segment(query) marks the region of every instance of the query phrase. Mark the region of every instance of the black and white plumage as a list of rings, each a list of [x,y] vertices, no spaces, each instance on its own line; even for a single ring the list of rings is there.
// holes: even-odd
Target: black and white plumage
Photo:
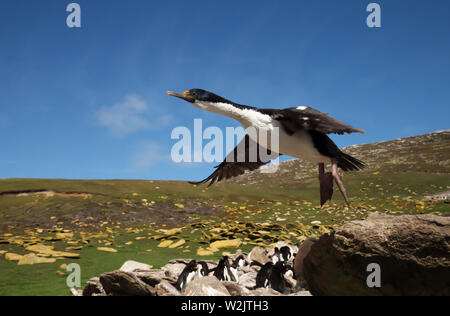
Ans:
[[[229,262],[229,257],[225,256],[219,261],[219,262],[216,268],[213,269],[214,273],[213,275],[220,281],[224,281],[237,282],[234,275],[231,270],[231,266]]]
[[[196,260],[192,260],[183,270],[178,279],[176,284],[176,288],[180,291],[182,291],[186,288],[187,284],[191,282],[194,278],[197,272],[198,266],[198,264]]]
[[[261,268],[258,272],[256,278],[256,284],[255,288],[266,288],[270,286],[270,281],[274,264],[271,262],[269,262],[264,265],[261,264],[257,262],[252,262],[251,266],[252,265],[260,266]]]
[[[270,159],[266,161],[261,159],[260,150],[266,150],[268,154],[272,154],[271,159],[279,155],[287,155],[319,164],[319,176],[321,187],[321,205],[332,198],[333,190],[333,178],[344,196],[345,201],[349,204],[347,194],[342,182],[342,178],[338,168],[344,171],[355,171],[364,168],[364,164],[359,160],[344,153],[337,146],[327,135],[332,134],[342,135],[346,133],[365,133],[362,129],[356,128],[342,122],[312,108],[304,106],[281,109],[264,109],[238,104],[207,91],[199,89],[193,89],[180,94],[168,91],[168,94],[188,101],[200,109],[230,117],[240,122],[248,130],[252,128],[270,135],[276,128],[280,132],[277,151],[269,140],[263,143],[258,136],[248,133],[238,146],[227,157],[207,179],[193,184],[211,183],[210,184],[241,175],[247,171],[253,171],[269,163]],[[332,173],[325,173],[325,165],[330,161],[332,165]],[[257,159],[252,159],[250,154],[255,147],[258,152]]]
[[[293,260],[293,252],[291,247],[289,246],[284,246],[280,248],[280,257],[282,262],[289,262],[292,258]]]
[[[200,278],[208,276],[210,272],[210,270],[206,262],[200,261],[202,262],[198,262],[197,275]]]

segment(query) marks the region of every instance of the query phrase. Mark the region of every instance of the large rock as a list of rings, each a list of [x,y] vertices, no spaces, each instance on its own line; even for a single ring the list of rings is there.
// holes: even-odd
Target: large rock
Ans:
[[[216,277],[212,276],[202,278],[198,278],[191,282],[187,284],[184,293],[185,296],[231,296],[227,289]]]
[[[180,296],[181,294],[176,288],[167,281],[166,280],[162,280],[155,288],[157,297],[158,296]]]
[[[268,262],[271,261],[269,257],[268,251],[265,249],[260,247],[256,247],[252,249],[252,250],[249,254],[247,258],[247,259],[250,264],[254,261],[258,262],[263,265]]]
[[[239,284],[246,287],[247,288],[252,288],[256,286],[256,280],[257,272],[253,271],[251,271],[239,277]]]
[[[97,277],[90,279],[86,284],[82,292],[82,296],[106,296],[106,294],[102,286],[98,277]]]
[[[178,279],[184,269],[189,262],[186,259],[186,262],[182,262],[174,261],[169,262],[168,264],[161,268],[161,269],[165,274],[166,276],[171,278]]]
[[[121,271],[126,272],[133,272],[136,270],[149,270],[153,267],[147,264],[134,261],[130,260],[125,262],[120,269]]]
[[[166,275],[164,271],[158,270],[152,270],[148,271],[137,271],[133,274],[135,275],[142,281],[148,285],[154,287],[162,281],[164,280],[169,281],[173,282],[171,283],[176,283],[176,279],[169,279]]]
[[[310,291],[314,295],[450,295],[450,218],[431,215],[399,216],[392,216],[376,213],[369,216],[366,220],[347,223],[330,236],[326,235],[311,247],[311,251],[304,261],[304,272]],[[367,279],[372,272],[367,272],[368,264],[377,263],[381,269],[381,288],[368,288]]]
[[[306,258],[310,251],[313,244],[317,242],[317,239],[313,238],[308,238],[300,245],[296,256],[295,259],[294,269],[297,280],[297,286],[301,288],[305,288],[307,287],[307,283],[304,274],[304,259]]]
[[[222,283],[225,287],[231,296],[251,296],[251,291],[248,289],[243,285],[233,282],[224,281]]]
[[[120,271],[116,271],[108,273],[102,274],[100,277],[100,282],[103,288],[107,295],[120,296],[122,295],[127,296],[153,296],[156,294],[154,289],[139,279],[138,277],[131,273]]]

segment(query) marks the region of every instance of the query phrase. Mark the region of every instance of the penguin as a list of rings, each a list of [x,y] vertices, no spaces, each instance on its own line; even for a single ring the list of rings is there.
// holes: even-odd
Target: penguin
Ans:
[[[284,264],[284,263],[280,261],[275,264],[272,269],[270,277],[270,287],[275,290],[281,293],[286,294],[288,293],[286,282],[284,275],[287,270],[287,268]]]
[[[244,255],[241,255],[235,259],[234,264],[241,268],[247,265],[248,265]]]
[[[286,262],[290,261],[293,256],[293,255],[291,247],[287,246],[285,246],[280,249],[280,258],[282,262]]]
[[[199,278],[208,276],[210,272],[210,270],[207,264],[207,263],[202,261],[198,263],[197,274],[197,275]]]
[[[258,272],[256,278],[256,284],[255,289],[258,288],[266,288],[270,286],[270,281],[272,272],[274,265],[272,262],[269,262],[264,265],[263,265],[258,262],[254,261],[251,265],[256,265],[261,267],[261,268]]]
[[[280,250],[277,246],[276,248],[275,246],[274,253],[272,256],[272,262],[274,265],[280,261],[281,261],[281,255]]]
[[[235,259],[235,260],[230,267],[230,271],[233,277],[235,282],[239,282],[239,276],[238,269],[244,267],[246,264],[245,257],[242,255],[239,256],[239,257]]]
[[[196,260],[192,260],[184,269],[177,280],[176,287],[179,291],[184,291],[186,285],[192,281],[197,272],[198,264]]]
[[[219,262],[217,267],[214,269],[214,273],[213,275],[220,281],[236,281],[230,270],[229,258],[228,256],[224,256]]]
[[[287,277],[293,278],[295,281],[296,277],[295,272],[293,266],[289,265],[286,266],[286,270],[284,274]]]

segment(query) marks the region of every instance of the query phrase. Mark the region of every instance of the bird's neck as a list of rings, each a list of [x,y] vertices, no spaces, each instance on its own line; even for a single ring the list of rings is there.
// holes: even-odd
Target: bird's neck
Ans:
[[[264,114],[257,112],[256,108],[248,106],[240,105],[232,103],[224,102],[211,102],[197,101],[194,105],[200,109],[219,114],[232,118],[238,121],[247,128],[247,127],[255,125],[256,120],[261,119],[257,117]]]

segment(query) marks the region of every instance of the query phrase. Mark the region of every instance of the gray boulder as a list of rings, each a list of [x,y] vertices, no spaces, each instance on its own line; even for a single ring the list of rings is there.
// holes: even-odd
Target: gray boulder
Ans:
[[[323,236],[312,247],[304,262],[304,276],[313,295],[386,295],[390,296],[411,295],[450,295],[450,218],[432,215],[416,215],[392,216],[376,213],[370,215],[366,220],[350,222],[341,227],[332,234]],[[381,288],[369,288],[366,281],[373,271],[367,272],[368,265],[373,263],[378,264],[381,270]]]
[[[266,263],[270,261],[271,261],[269,257],[268,251],[265,249],[260,247],[256,247],[252,249],[247,258],[247,260],[251,265],[251,262],[255,261],[260,263],[264,265]]]
[[[130,260],[125,262],[120,269],[120,271],[127,272],[132,272],[136,270],[143,270],[143,271],[152,269],[150,265]]]
[[[233,282],[222,282],[222,283],[225,287],[231,296],[249,296],[251,295],[251,291],[244,286],[240,284]]]
[[[189,283],[186,287],[184,293],[185,296],[231,296],[227,289],[216,277],[212,276],[202,278],[198,278]]]
[[[82,296],[105,296],[106,294],[101,283],[100,284],[100,279],[97,277],[90,279],[86,284],[82,291]]]
[[[297,254],[295,258],[295,262],[294,269],[297,280],[297,286],[301,288],[305,288],[307,287],[307,283],[304,274],[304,259],[306,258],[310,251],[313,244],[317,242],[318,240],[314,238],[308,238],[300,245]]]
[[[155,288],[156,294],[158,296],[180,296],[181,294],[176,288],[167,281],[166,280],[162,280]]]
[[[100,277],[100,282],[103,288],[107,295],[118,296],[153,296],[157,294],[153,288],[142,281],[135,275],[128,272],[118,271],[102,274]]]

